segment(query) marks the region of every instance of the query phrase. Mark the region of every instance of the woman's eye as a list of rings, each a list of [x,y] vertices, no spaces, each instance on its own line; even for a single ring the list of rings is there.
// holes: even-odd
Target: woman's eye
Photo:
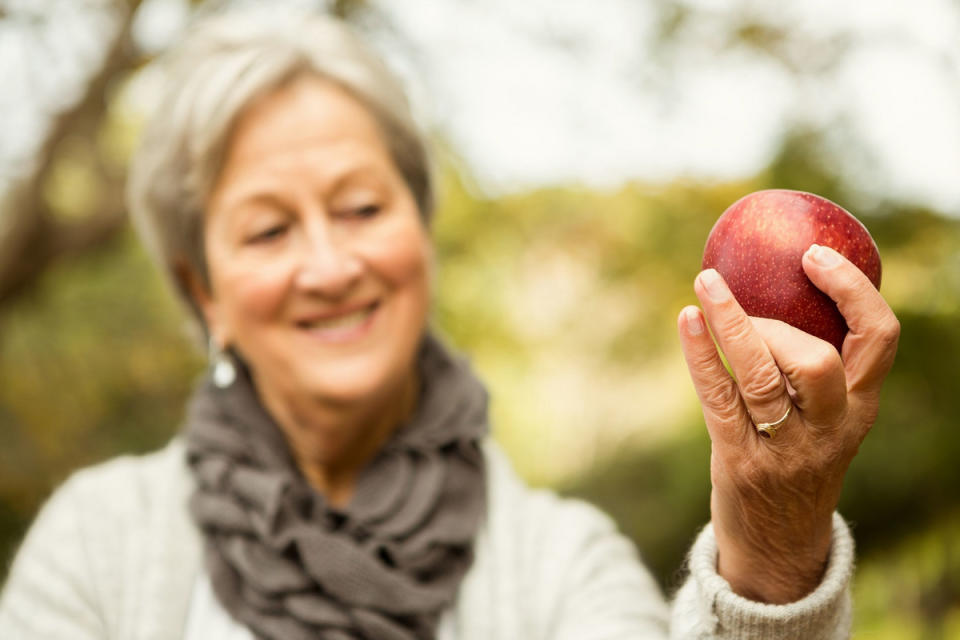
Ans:
[[[369,218],[377,215],[382,210],[379,204],[369,204],[353,208],[348,211],[348,217],[361,218]]]
[[[254,243],[262,243],[271,241],[282,236],[287,231],[287,225],[274,225],[254,234],[249,238],[249,242]]]

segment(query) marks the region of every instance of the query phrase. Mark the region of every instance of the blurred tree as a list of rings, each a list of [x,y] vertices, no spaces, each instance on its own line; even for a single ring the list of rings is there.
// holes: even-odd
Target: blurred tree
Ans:
[[[117,166],[98,143],[98,134],[105,125],[110,88],[138,62],[131,38],[131,23],[140,0],[74,3],[51,1],[37,3],[7,2],[0,26],[5,39],[21,49],[16,57],[4,57],[2,64],[22,67],[3,77],[21,81],[7,91],[7,100],[19,99],[18,110],[32,110],[31,125],[40,132],[24,145],[32,154],[21,158],[16,171],[11,171],[4,189],[0,193],[0,307],[29,286],[58,258],[82,253],[102,245],[122,228],[125,220],[123,167]],[[52,204],[48,195],[54,175],[63,162],[82,162],[84,179],[90,181],[85,192],[92,196],[68,214]]]

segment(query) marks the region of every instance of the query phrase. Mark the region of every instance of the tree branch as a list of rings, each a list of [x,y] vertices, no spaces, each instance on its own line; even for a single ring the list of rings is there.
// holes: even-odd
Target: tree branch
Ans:
[[[122,23],[106,53],[101,68],[93,74],[81,99],[53,119],[44,142],[36,155],[35,170],[15,183],[5,196],[3,203],[8,221],[0,240],[0,308],[26,289],[57,259],[91,249],[103,243],[121,229],[126,216],[122,198],[117,199],[115,193],[122,193],[123,178],[111,178],[102,171],[98,181],[107,192],[104,212],[85,219],[66,223],[57,221],[55,213],[44,203],[43,190],[61,142],[84,125],[95,130],[103,120],[108,85],[117,75],[135,64],[135,53],[130,33],[133,17],[140,2],[136,0],[129,3],[118,1],[116,7],[121,16]]]

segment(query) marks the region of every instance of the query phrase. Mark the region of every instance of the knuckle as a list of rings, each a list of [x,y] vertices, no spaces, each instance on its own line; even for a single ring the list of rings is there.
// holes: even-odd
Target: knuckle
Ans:
[[[708,349],[694,351],[688,355],[688,360],[690,368],[707,376],[713,378],[721,374],[725,376],[726,373],[721,364],[718,364],[719,359],[715,348],[712,347]]]
[[[702,402],[705,406],[710,408],[711,412],[719,419],[726,421],[736,417],[739,404],[739,397],[732,380],[727,383],[718,383],[712,384],[703,390],[702,397]]]
[[[834,372],[837,368],[842,366],[842,361],[833,346],[824,342],[813,345],[806,351],[801,362],[795,365],[794,370],[799,376],[810,379],[820,379]]]
[[[747,342],[751,334],[755,330],[752,323],[747,315],[742,314],[730,314],[722,325],[722,332],[727,341],[733,344],[737,344]]]
[[[784,393],[785,388],[781,372],[775,365],[770,364],[761,366],[753,371],[740,382],[740,391],[747,402],[761,404],[773,401]]]
[[[721,363],[716,351],[707,351],[690,355],[689,366],[694,375],[695,386],[703,408],[717,419],[724,421],[730,420],[736,415],[740,399],[735,383]]]
[[[901,331],[901,326],[899,320],[891,314],[880,326],[877,332],[879,341],[886,347],[893,347],[898,343]]]

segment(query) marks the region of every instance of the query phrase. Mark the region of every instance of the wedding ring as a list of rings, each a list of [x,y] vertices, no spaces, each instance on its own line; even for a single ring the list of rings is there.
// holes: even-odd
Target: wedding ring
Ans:
[[[786,421],[792,410],[792,404],[788,408],[783,416],[775,422],[754,424],[758,433],[758,434],[769,439],[773,439],[776,436],[778,428]]]

